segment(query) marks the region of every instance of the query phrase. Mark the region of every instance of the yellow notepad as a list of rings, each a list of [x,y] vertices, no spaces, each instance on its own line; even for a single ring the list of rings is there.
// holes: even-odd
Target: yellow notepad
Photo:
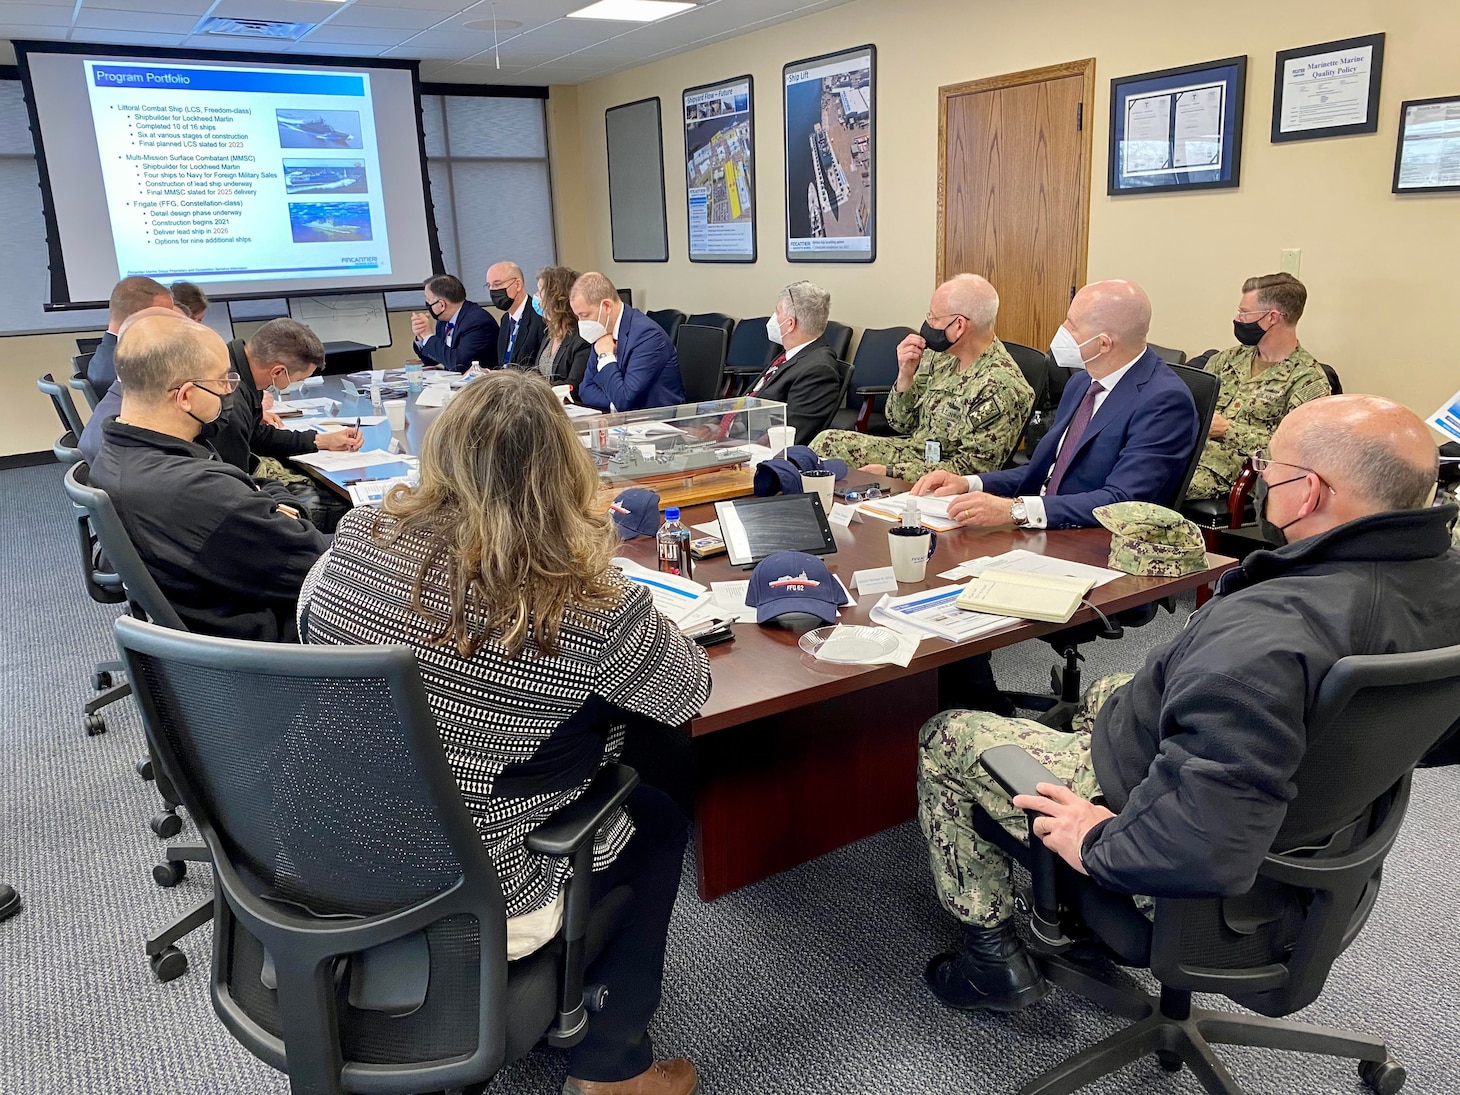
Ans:
[[[1048,622],[1065,622],[1072,616],[1085,595],[1094,585],[1094,579],[1050,574],[1037,574],[995,569],[985,571],[984,575],[969,582],[955,602],[957,607],[974,611]]]

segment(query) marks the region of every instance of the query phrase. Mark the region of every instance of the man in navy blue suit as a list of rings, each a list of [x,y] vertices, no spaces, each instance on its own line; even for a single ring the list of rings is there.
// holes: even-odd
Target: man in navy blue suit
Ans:
[[[643,313],[623,303],[610,279],[600,273],[588,272],[579,277],[570,292],[570,304],[579,321],[579,334],[593,347],[577,397],[583,404],[602,410],[624,411],[676,405],[686,402],[675,349],[661,327]]]
[[[448,370],[464,373],[475,361],[483,369],[497,368],[498,362],[497,348],[499,329],[497,321],[483,308],[467,299],[463,283],[453,275],[437,275],[424,282],[424,295],[429,313],[413,313],[411,319],[417,353],[424,364],[438,364]]]
[[[1187,386],[1146,344],[1151,314],[1150,300],[1139,286],[1122,280],[1089,284],[1076,295],[1050,349],[1058,364],[1080,370],[1066,386],[1052,427],[1024,466],[965,478],[939,469],[918,480],[912,494],[950,496],[949,517],[971,526],[1015,525],[1034,529],[1096,526],[1095,507],[1133,499],[1171,506],[1198,440],[1198,414]]]
[[[173,307],[171,291],[150,277],[130,276],[119,281],[114,287],[109,300],[108,327],[87,367],[87,376],[97,396],[104,397],[115,382],[114,354],[122,324],[133,315],[150,307]],[[120,394],[115,405],[120,406]]]

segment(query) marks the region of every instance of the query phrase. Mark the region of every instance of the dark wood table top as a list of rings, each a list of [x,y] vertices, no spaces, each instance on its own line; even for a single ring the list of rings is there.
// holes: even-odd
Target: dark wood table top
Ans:
[[[1006,629],[957,644],[938,638],[923,638],[909,667],[841,665],[818,661],[798,647],[799,636],[819,623],[798,627],[744,622],[734,625],[736,640],[707,648],[713,676],[712,695],[690,729],[698,736],[928,670],[1095,619],[1094,611],[1082,606],[1068,623],[1056,624],[1011,619]],[[962,529],[940,535],[937,550],[922,584],[900,583],[898,596],[950,584],[936,575],[963,561],[1020,549],[1105,568],[1108,564],[1110,533],[1102,528],[1042,532],[1004,527],[991,529]],[[843,608],[839,622],[870,625],[869,611],[881,595],[858,595],[851,580],[854,571],[890,565],[886,534],[892,523],[865,515],[848,528],[833,527],[839,551],[823,558],[830,570],[842,580],[859,604]],[[1108,615],[1208,584],[1236,564],[1232,559],[1211,554],[1209,569],[1179,578],[1124,576],[1093,589],[1088,599]],[[703,584],[748,579],[750,570],[733,567],[724,556],[695,561],[693,577]],[[657,563],[653,538],[641,538],[623,543],[620,554],[651,568]],[[685,509],[682,519],[689,525],[715,520],[713,505]]]

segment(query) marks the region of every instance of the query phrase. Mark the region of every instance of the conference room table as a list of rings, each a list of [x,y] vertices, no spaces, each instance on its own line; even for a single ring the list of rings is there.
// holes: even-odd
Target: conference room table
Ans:
[[[750,619],[733,625],[734,641],[707,647],[714,685],[708,703],[683,731],[687,739],[633,758],[651,774],[690,782],[692,794],[677,796],[693,810],[699,895],[707,901],[915,817],[916,733],[938,709],[938,672],[941,667],[1094,619],[1092,608],[1083,607],[1064,625],[1011,619],[1005,628],[958,643],[924,637],[909,665],[840,665],[819,660],[799,648],[800,635],[820,622],[757,624]],[[1105,568],[1111,536],[1104,528],[1048,531],[1006,527],[943,532],[923,583],[900,583],[899,596],[948,584],[936,575],[966,560],[1020,550]],[[889,566],[888,522],[866,513],[847,527],[832,526],[838,551],[822,558],[859,603],[841,608],[840,623],[872,625],[869,614],[879,595],[858,595],[852,578],[856,571]],[[1108,616],[1212,583],[1236,561],[1213,554],[1206,569],[1178,578],[1123,576],[1091,589],[1087,600]],[[750,574],[721,556],[695,562],[693,578],[703,584],[746,579]],[[646,537],[624,542],[619,554],[649,568],[656,566],[656,541]],[[406,438],[417,443],[437,411],[408,407]],[[693,526],[716,518],[712,504],[685,508],[681,519]],[[871,479],[853,470],[846,482],[854,485]]]

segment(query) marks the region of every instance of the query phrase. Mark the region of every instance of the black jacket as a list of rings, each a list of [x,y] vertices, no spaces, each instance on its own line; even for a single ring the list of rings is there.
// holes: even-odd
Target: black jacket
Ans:
[[[787,424],[796,430],[796,445],[807,445],[825,426],[836,409],[841,392],[841,375],[837,368],[835,356],[823,338],[819,337],[805,345],[755,394],[756,398],[786,403],[787,407]]]
[[[205,634],[264,641],[293,640],[295,605],[306,574],[327,545],[327,539],[311,524],[278,511],[280,497],[259,488],[245,473],[217,458],[207,447],[112,420],[104,425],[104,443],[90,474],[91,482],[108,493],[138,553],[163,592],[189,628]]]
[[[1102,792],[1117,816],[1091,829],[1083,848],[1083,862],[1092,878],[1110,890],[1168,897],[1232,896],[1250,890],[1264,854],[1270,851],[1294,792],[1293,776],[1306,753],[1306,723],[1323,676],[1341,656],[1427,650],[1460,643],[1460,550],[1451,549],[1448,527],[1454,505],[1369,516],[1275,550],[1255,551],[1222,580],[1219,595],[1194,614],[1182,635],[1150,655],[1143,670],[1103,705],[1092,732],[1091,756]]]
[[[294,455],[317,452],[316,435],[313,430],[276,429],[263,421],[263,394],[255,383],[246,355],[244,339],[235,339],[228,344],[230,368],[241,376],[239,386],[232,394],[230,409],[226,420],[220,420],[212,432],[204,435],[223,460],[242,471],[251,472],[259,457],[267,456],[282,460]]]
[[[580,335],[573,331],[564,338],[553,358],[552,370],[549,379],[552,385],[570,384],[575,391],[581,386],[592,348]]]
[[[515,338],[512,331],[513,324],[509,314],[502,314],[497,339],[497,359],[504,365],[511,364],[520,368],[535,369],[542,346],[547,339],[545,323],[542,317],[535,311],[530,300],[525,305]]]
[[[496,319],[480,305],[468,300],[464,302],[454,318],[454,327],[451,333],[451,343],[447,345],[447,323],[436,321],[435,331],[430,337],[415,344],[418,355],[425,364],[438,364],[449,371],[466,372],[475,360],[482,369],[497,368],[499,361],[497,346],[499,328]]]

